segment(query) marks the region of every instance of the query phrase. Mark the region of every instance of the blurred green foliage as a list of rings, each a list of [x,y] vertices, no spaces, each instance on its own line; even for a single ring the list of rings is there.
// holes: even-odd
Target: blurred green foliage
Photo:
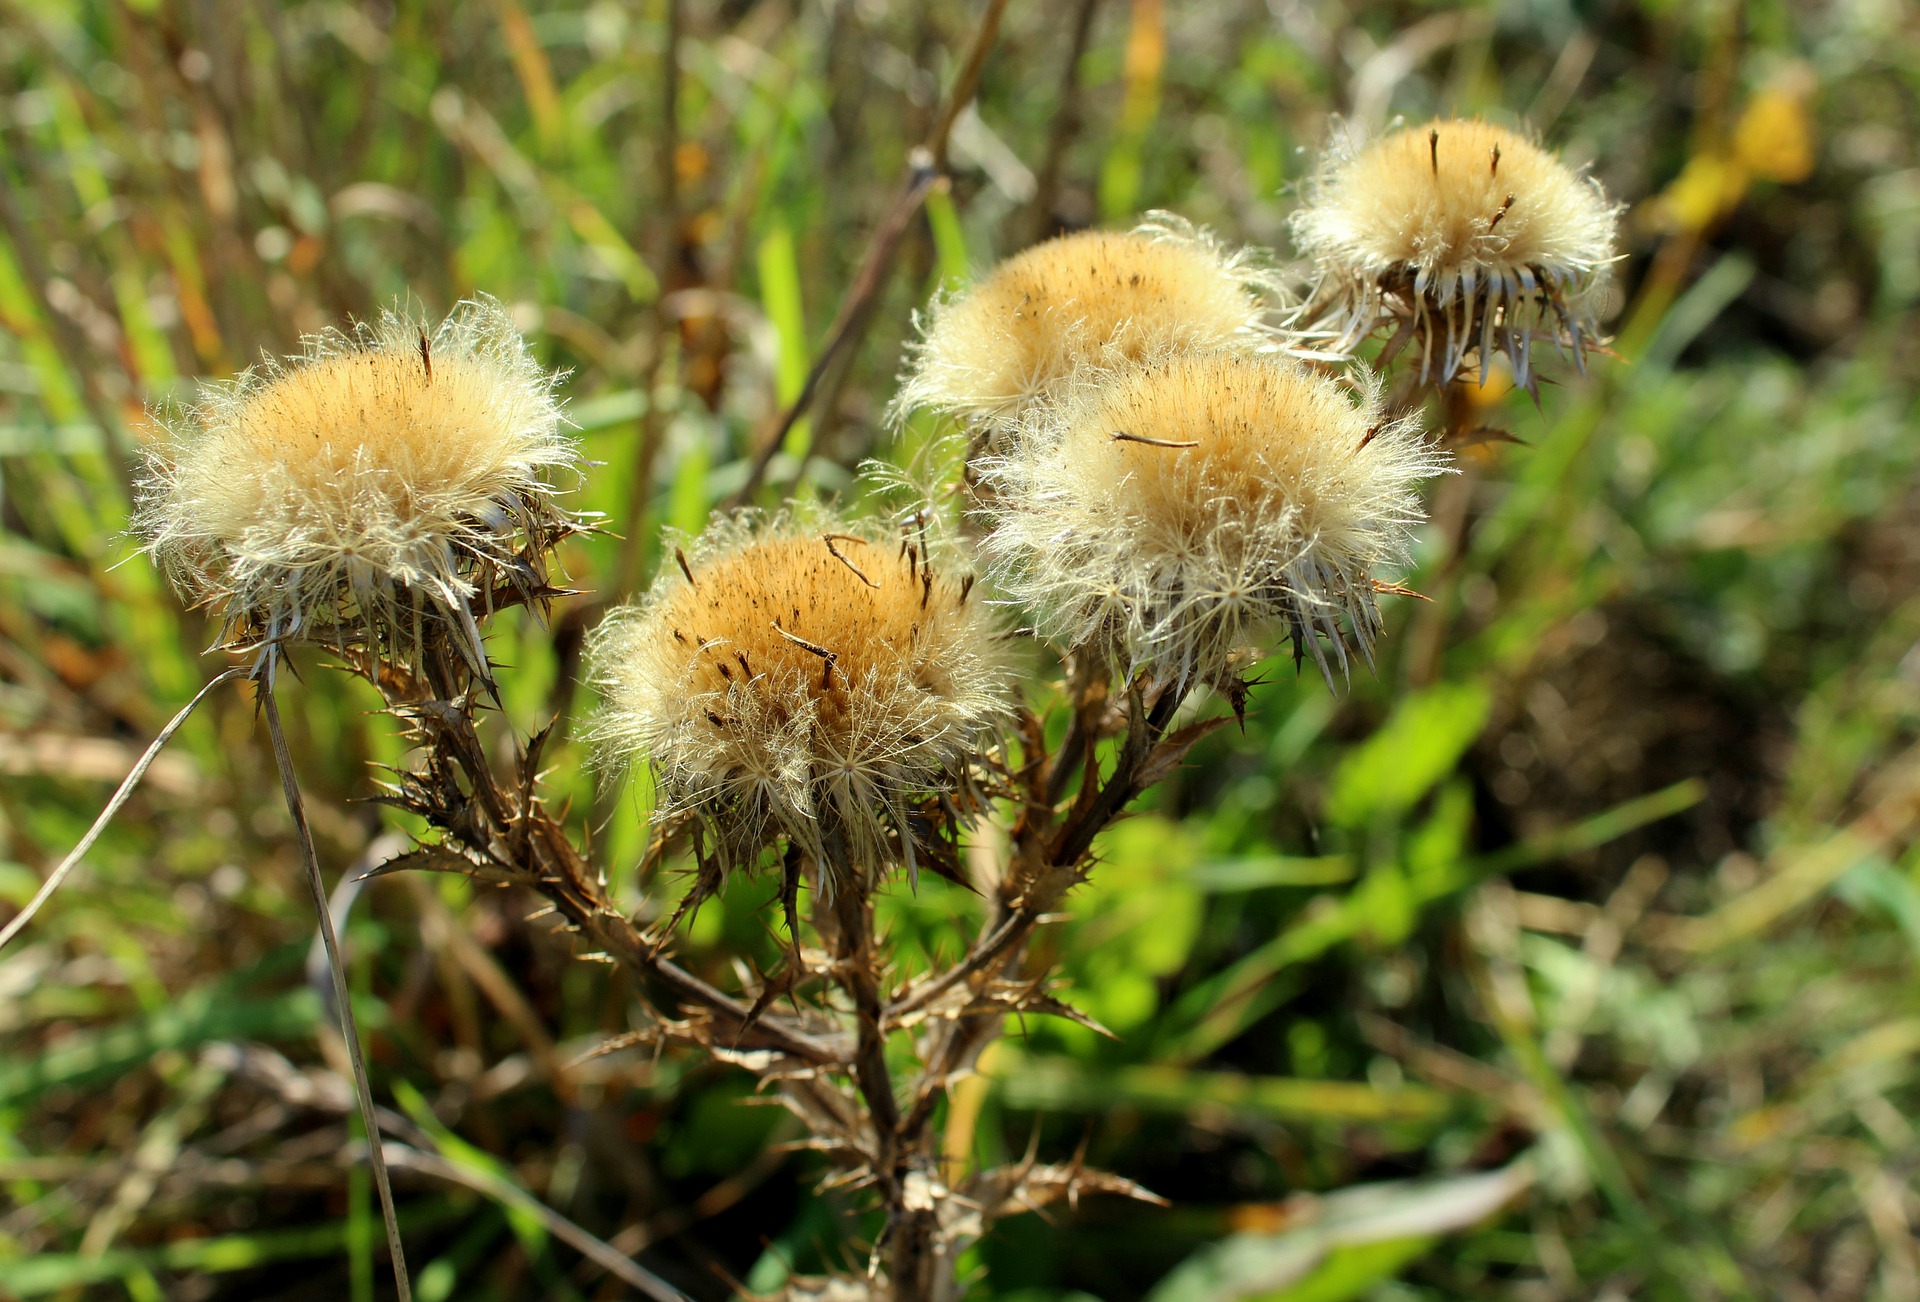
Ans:
[[[1069,1022],[1027,1022],[949,1106],[955,1158],[1086,1157],[1171,1199],[1168,1210],[1104,1200],[1006,1223],[970,1259],[976,1296],[1010,1299],[1917,1297],[1920,897],[1920,499],[1914,377],[1920,374],[1920,41],[1899,5],[1752,3],[1095,3],[1075,62],[1080,3],[1015,4],[954,147],[954,182],[916,224],[868,338],[774,459],[771,492],[844,493],[862,456],[911,453],[939,432],[882,418],[915,306],[1047,231],[1169,206],[1236,239],[1284,247],[1286,212],[1336,112],[1363,126],[1445,110],[1528,122],[1629,206],[1613,356],[1527,400],[1460,395],[1509,436],[1462,449],[1392,623],[1381,668],[1335,696],[1276,661],[1242,731],[1221,731],[1101,845],[1102,867],[1039,946],[1107,1037]],[[743,482],[756,430],[800,385],[976,16],[972,3],[680,4],[676,76],[667,75],[669,5],[8,0],[0,26],[0,899],[23,903],[157,727],[218,667],[208,637],[122,537],[143,416],[315,328],[401,300],[435,315],[473,291],[498,295],[568,382],[569,412],[595,465],[577,499],[609,522],[565,558],[581,597],[497,631],[507,728],[562,721],[548,784],[635,908],[670,909],[681,864],[641,871],[645,784],[603,791],[566,734],[590,705],[573,685],[583,628],[652,570],[660,525],[691,529]],[[229,694],[192,722],[113,833],[0,966],[0,1296],[191,1298],[374,1297],[371,1193],[345,1171],[346,1105],[304,965],[313,927],[249,702]],[[472,1184],[401,1175],[403,1214],[422,1298],[609,1297],[617,1289],[486,1182],[526,1190],[701,1298],[861,1260],[873,1226],[724,1066],[628,1050],[582,1057],[632,1026],[632,993],[610,969],[576,961],[522,900],[456,879],[392,877],[364,890],[347,929],[379,1095]],[[370,765],[403,760],[369,694],[313,661],[285,700],[326,861],[346,873],[379,831]],[[740,879],[686,925],[687,960],[714,981],[777,958],[771,881]],[[885,901],[902,973],[964,944],[976,901],[929,880]]]

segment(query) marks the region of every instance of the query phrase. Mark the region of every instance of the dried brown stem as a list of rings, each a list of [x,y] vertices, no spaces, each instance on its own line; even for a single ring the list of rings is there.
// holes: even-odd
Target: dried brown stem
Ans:
[[[974,1069],[982,1051],[1000,1035],[1009,1011],[1023,1008],[1061,1010],[1044,995],[1044,980],[1008,982],[1034,929],[1085,870],[1084,860],[1095,835],[1192,743],[1187,730],[1168,738],[1165,731],[1185,693],[1170,687],[1161,689],[1149,709],[1137,684],[1132,694],[1128,731],[1110,776],[1060,819],[1054,803],[1029,804],[1015,830],[1014,859],[992,915],[966,956],[949,970],[897,996],[884,1010],[883,1030],[931,1012],[935,1024],[922,1043],[922,1070],[915,1084],[913,1102],[894,1137],[900,1171],[937,1171],[935,1105],[952,1080]],[[958,1293],[952,1267],[959,1247],[956,1232],[941,1223],[938,1202],[932,1207],[890,1206],[888,1272],[895,1302],[944,1302]],[[1082,681],[1075,715],[1086,748],[1095,734],[1092,716],[1106,707],[1096,681]],[[1079,765],[1075,755],[1055,755],[1052,772]],[[963,986],[968,994],[952,998]]]
[[[881,1001],[877,974],[881,964],[872,930],[873,908],[869,893],[845,888],[836,893],[834,904],[838,977],[854,1003],[858,1023],[855,1062],[856,1076],[876,1125],[885,1133],[897,1128],[899,1117],[890,1074],[885,1059],[885,1042],[881,1019]]]
[[[868,251],[831,326],[826,343],[808,373],[800,392],[761,435],[747,478],[728,503],[730,509],[749,503],[791,430],[809,408],[840,353],[863,337],[913,215],[942,178],[926,152],[917,149],[910,158],[907,180],[869,243]]]
[[[490,763],[473,722],[473,680],[462,663],[437,642],[427,648],[420,671],[349,658],[349,667],[376,685],[426,755],[419,768],[400,775],[398,786],[380,801],[418,815],[443,834],[439,849],[395,861],[390,868],[455,864],[468,871],[525,886],[544,897],[567,924],[600,952],[651,986],[664,987],[697,1020],[663,1029],[670,1036],[708,1047],[724,1041],[733,1049],[767,1049],[813,1067],[831,1067],[846,1060],[846,1037],[821,1037],[781,1017],[755,1015],[750,1005],[719,990],[667,958],[658,939],[651,937],[607,899],[602,881],[564,827],[538,798],[536,778],[547,733],[536,734],[518,753],[515,778],[504,781]]]
[[[863,339],[912,220],[935,187],[946,184],[946,156],[952,128],[961,111],[972,101],[1008,0],[990,0],[929,137],[909,153],[906,172],[897,195],[870,240],[867,250],[829,329],[826,342],[794,400],[760,433],[746,480],[727,504],[733,509],[750,502],[790,432],[821,392],[825,378],[844,352],[850,353]]]
[[[886,1007],[886,1018],[893,1024],[926,1008],[958,985],[1004,971],[1003,958],[1018,948],[1071,882],[1061,879],[1061,870],[1075,870],[1097,836],[1143,788],[1141,770],[1185,694],[1169,689],[1161,692],[1150,711],[1143,716],[1137,711],[1113,773],[1084,807],[1076,809],[1056,829],[1052,806],[1059,799],[1049,778],[1049,805],[1027,808],[1015,831],[1015,871],[1011,872],[997,909],[965,957],[951,969],[899,995]],[[1049,771],[1056,776],[1069,766],[1065,743]],[[1098,707],[1083,696],[1076,722]],[[1092,738],[1091,724],[1082,727],[1081,737]]]
[[[1007,5],[1007,0],[989,0],[961,67],[945,100],[935,125],[924,144],[937,170],[945,171],[951,132],[958,117],[973,100],[989,54],[997,38],[998,29]]]
[[[1089,44],[1095,15],[1100,0],[1077,0],[1072,35],[1060,75],[1063,89],[1036,181],[1034,194],[1023,215],[1023,229],[1018,244],[1030,243],[1047,235],[1055,220],[1053,211],[1069,146],[1078,138],[1081,123],[1080,94],[1082,86],[1080,66]]]

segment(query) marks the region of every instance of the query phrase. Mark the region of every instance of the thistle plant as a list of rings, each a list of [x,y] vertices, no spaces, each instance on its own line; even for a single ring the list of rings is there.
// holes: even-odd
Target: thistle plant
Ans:
[[[394,701],[424,692],[474,705],[473,683],[492,684],[475,609],[544,601],[557,592],[547,582],[548,553],[580,522],[558,509],[551,473],[578,465],[553,394],[558,377],[541,370],[496,301],[465,302],[429,334],[423,322],[392,310],[373,323],[308,337],[303,354],[207,387],[183,423],[162,423],[141,486],[134,530],[189,603],[209,607],[224,629],[225,650],[247,653],[317,914],[385,1221],[395,1283],[404,1302],[410,1289],[389,1178],[330,911],[275,693],[275,671],[291,643],[316,643],[332,651]]]
[[[637,605],[610,613],[590,639],[588,677],[604,698],[590,735],[609,770],[643,764],[654,780],[647,863],[691,863],[691,883],[677,899],[615,899],[576,829],[540,795],[545,733],[483,742],[480,705],[494,682],[485,619],[496,608],[568,596],[548,581],[553,548],[585,523],[561,508],[555,476],[580,470],[547,374],[490,299],[465,305],[435,329],[402,315],[310,340],[302,356],[213,388],[153,453],[136,524],[146,550],[224,625],[226,649],[249,655],[335,973],[345,1037],[358,1052],[324,894],[274,696],[273,668],[291,643],[313,643],[378,688],[414,751],[381,798],[432,828],[422,845],[375,870],[450,869],[541,897],[589,953],[627,969],[643,1001],[632,1042],[696,1050],[742,1067],[800,1120],[832,1183],[867,1191],[882,1218],[864,1273],[792,1284],[788,1295],[941,1302],[960,1296],[959,1255],[1000,1219],[1092,1193],[1154,1195],[1078,1162],[957,1170],[942,1158],[941,1103],[1016,1014],[1085,1020],[1027,943],[1096,867],[1095,838],[1207,735],[1246,709],[1254,666],[1286,645],[1334,688],[1387,635],[1378,596],[1401,592],[1424,481],[1447,468],[1417,400],[1388,403],[1383,373],[1411,339],[1424,386],[1506,355],[1527,385],[1539,336],[1584,356],[1615,220],[1600,192],[1523,138],[1480,123],[1437,123],[1331,158],[1294,228],[1314,267],[1311,297],[1283,308],[1265,255],[1230,249],[1168,217],[1128,232],[1083,232],[1016,254],[969,292],[933,306],[895,409],[931,408],[975,438],[975,455],[915,511],[885,521],[809,504],[719,514],[698,537],[667,536],[657,579]],[[679,921],[733,874],[777,874],[782,961],[724,991],[674,961]],[[919,888],[923,868],[980,894],[981,927],[952,962],[903,963],[874,923],[879,894]],[[379,1143],[372,1142],[398,1284],[408,1283]],[[971,828],[1004,823],[1005,856],[961,856]],[[1396,333],[1372,367],[1350,354],[1389,324]],[[973,534],[938,523],[949,501],[971,502]],[[1058,666],[1038,686],[1021,681],[1021,659]],[[661,1298],[675,1292],[635,1267],[623,1277]],[[356,1056],[363,1116],[379,1126]]]

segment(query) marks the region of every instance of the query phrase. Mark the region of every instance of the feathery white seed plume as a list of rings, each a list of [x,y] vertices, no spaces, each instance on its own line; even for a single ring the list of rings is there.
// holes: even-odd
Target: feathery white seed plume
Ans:
[[[979,468],[996,506],[985,546],[991,569],[1008,595],[1034,610],[1040,631],[1065,645],[1103,655],[1124,672],[1144,672],[1177,685],[1203,680],[1230,692],[1249,656],[1291,636],[1297,657],[1308,653],[1333,682],[1321,633],[1344,668],[1349,640],[1368,659],[1378,623],[1373,576],[1378,568],[1405,565],[1411,529],[1423,516],[1416,485],[1445,467],[1445,455],[1423,437],[1415,416],[1388,422],[1377,390],[1358,395],[1286,358],[1218,353],[1178,355],[1135,366],[1077,387],[1058,404],[1031,412],[1004,455],[986,459]]]
[[[1399,326],[1427,378],[1450,381],[1474,353],[1483,379],[1494,353],[1506,353],[1521,387],[1534,387],[1532,351],[1536,339],[1558,344],[1582,368],[1586,350],[1599,339],[1596,317],[1615,247],[1619,211],[1591,177],[1583,177],[1524,135],[1481,121],[1437,120],[1362,144],[1340,142],[1330,149],[1302,207],[1291,218],[1295,244],[1315,265],[1315,287],[1292,324],[1326,353],[1345,354],[1384,325]]]
[[[1270,342],[1263,320],[1267,294],[1279,291],[1275,275],[1253,251],[1231,249],[1172,214],[1156,213],[1134,231],[1089,231],[1060,236],[1008,258],[971,289],[933,304],[893,407],[897,419],[920,407],[932,409],[993,431],[1055,392],[1086,368],[1107,368],[1178,350],[1254,349]]]
[[[725,867],[750,867],[773,839],[786,836],[822,867],[827,879],[870,881],[880,868],[901,863],[913,872],[926,834],[917,813],[923,801],[958,795],[964,815],[973,766],[1010,718],[1012,680],[1005,642],[971,575],[925,554],[919,536],[818,514],[718,517],[697,540],[667,539],[673,557],[640,604],[613,613],[588,646],[590,673],[605,701],[591,732],[603,761],[651,765],[661,817],[696,816],[715,840]]]
[[[480,663],[472,608],[504,582],[531,596],[545,588],[545,551],[578,525],[555,505],[554,472],[579,466],[577,446],[566,436],[554,392],[558,377],[540,368],[496,300],[465,302],[433,330],[412,317],[389,310],[375,322],[307,337],[301,355],[252,368],[229,382],[203,386],[197,403],[180,420],[157,419],[161,438],[149,449],[133,526],[144,546],[190,601],[214,608],[230,639],[249,644],[288,639],[340,643],[367,637],[398,654],[435,626],[449,631],[470,662]]]

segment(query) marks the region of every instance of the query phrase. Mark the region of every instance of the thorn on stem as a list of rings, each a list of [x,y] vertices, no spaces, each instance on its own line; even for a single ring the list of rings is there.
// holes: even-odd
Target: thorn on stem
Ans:
[[[1515,202],[1515,195],[1508,194],[1490,220],[1488,226],[1489,234],[1507,214]]]
[[[1433,599],[1400,583],[1372,579],[1371,585],[1375,594],[1406,596],[1431,604]]]
[[[420,330],[418,334],[418,344],[426,381],[430,385],[432,381],[432,366],[430,344],[429,340],[424,331]]]
[[[1437,179],[1438,172],[1438,150],[1439,130],[1435,128],[1430,131],[1429,139],[1430,147],[1430,157],[1432,172]]]
[[[674,549],[674,555],[677,563],[689,585],[697,587],[688,562],[683,550],[677,545]]]

